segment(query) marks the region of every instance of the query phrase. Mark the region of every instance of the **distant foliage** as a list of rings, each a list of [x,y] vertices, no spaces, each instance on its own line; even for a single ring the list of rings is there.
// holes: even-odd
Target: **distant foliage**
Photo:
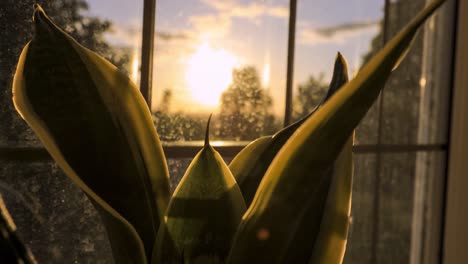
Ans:
[[[224,139],[239,140],[251,140],[263,135],[274,133],[278,129],[275,129],[275,120],[271,110],[273,104],[272,99],[267,90],[262,87],[257,70],[253,66],[248,66],[233,71],[233,79],[232,83],[221,96],[221,107],[219,118],[216,128],[218,136]]]
[[[44,8],[48,10],[48,14],[58,26],[62,28],[80,43],[86,47],[97,52],[116,65],[123,71],[128,67],[129,57],[129,53],[123,48],[111,47],[104,38],[104,34],[112,29],[112,23],[104,19],[86,14],[89,7],[87,1],[83,0],[42,0],[32,1],[2,0],[0,6],[0,23],[3,27],[0,31],[0,38],[2,45],[0,52],[0,64],[2,68],[0,72],[0,113],[0,119],[2,123],[0,127],[0,144],[10,145],[19,144],[23,145],[34,144],[38,144],[36,137],[18,117],[14,112],[14,108],[11,102],[11,86],[16,64],[22,48],[32,37],[33,32],[31,23],[34,3],[41,4]]]
[[[202,116],[198,117],[189,115],[184,113],[172,113],[165,111],[159,111],[159,110],[153,113],[153,123],[155,124],[160,140],[165,141],[182,141],[199,140],[203,139],[205,129],[204,125],[206,122],[206,116]]]
[[[42,6],[48,10],[48,14],[58,26],[62,28],[82,45],[100,54],[124,71],[129,61],[129,54],[123,49],[118,49],[110,46],[104,38],[104,33],[108,32],[112,30],[112,24],[109,20],[87,15],[84,15],[89,8],[88,3],[83,0],[63,0],[43,1],[36,1],[43,5]]]
[[[303,117],[312,111],[320,102],[324,97],[328,88],[328,85],[324,78],[324,74],[320,74],[317,78],[312,75],[309,78],[305,83],[299,84],[297,88],[293,106],[293,119],[297,120]]]

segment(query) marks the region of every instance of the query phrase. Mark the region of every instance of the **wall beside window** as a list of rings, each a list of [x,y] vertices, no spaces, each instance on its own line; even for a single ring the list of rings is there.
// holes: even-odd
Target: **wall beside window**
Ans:
[[[468,257],[468,252],[465,246],[468,242],[468,229],[466,225],[468,218],[466,200],[467,202],[467,192],[465,191],[468,186],[468,180],[466,173],[468,165],[466,161],[468,146],[468,142],[466,138],[466,133],[468,126],[468,95],[467,91],[468,81],[468,54],[467,50],[468,40],[467,16],[468,12],[468,3],[465,1],[458,1],[457,39],[454,78],[454,85],[452,113],[449,167],[447,183],[447,192],[445,218],[444,242],[443,263],[450,264],[454,264],[463,263]]]

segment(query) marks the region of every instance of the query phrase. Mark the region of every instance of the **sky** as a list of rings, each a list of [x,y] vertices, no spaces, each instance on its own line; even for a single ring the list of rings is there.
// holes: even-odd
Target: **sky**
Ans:
[[[264,89],[267,89],[273,98],[275,115],[281,116],[284,110],[287,52],[289,1],[281,0],[158,0],[156,8],[156,34],[154,56],[153,111],[158,108],[164,90],[171,89],[173,96],[171,111],[191,111],[212,112],[216,110],[219,96],[231,81],[232,69],[249,65],[257,68]],[[351,75],[355,74],[361,62],[362,55],[369,51],[371,38],[378,33],[378,22],[383,14],[383,0],[298,0],[297,12],[294,75],[294,87],[306,81],[310,75],[317,76],[323,73],[327,83],[331,77],[335,55],[339,50],[347,59]],[[133,61],[130,75],[137,83],[141,41],[142,1],[126,0],[89,0],[89,14],[108,19],[113,23],[113,30],[106,35],[106,39],[114,46],[131,48]]]

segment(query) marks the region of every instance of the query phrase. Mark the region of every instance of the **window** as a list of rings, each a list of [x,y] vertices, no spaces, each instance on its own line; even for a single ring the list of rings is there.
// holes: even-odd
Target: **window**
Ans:
[[[41,2],[52,18],[86,46],[106,56],[138,84],[150,107],[164,146],[174,187],[183,174],[191,159],[201,146],[208,114],[214,113],[212,132],[213,144],[228,161],[250,141],[262,135],[270,134],[308,112],[316,105],[323,95],[330,79],[335,52],[341,51],[348,60],[351,78],[362,64],[425,5],[426,0],[353,0],[347,1],[329,0],[311,1],[261,0],[215,1],[148,0],[138,1],[57,0]],[[436,263],[441,259],[443,207],[447,160],[452,78],[452,56],[455,22],[455,1],[449,1],[426,25],[417,38],[407,58],[391,78],[380,97],[356,131],[355,154],[355,171],[351,229],[344,263]],[[2,36],[0,82],[0,190],[24,240],[29,244],[39,262],[56,263],[71,262],[112,263],[110,249],[103,226],[89,201],[63,174],[49,158],[34,135],[17,115],[11,103],[11,83],[19,52],[31,35],[32,1],[6,0],[6,9],[0,9],[0,20],[5,27]]]

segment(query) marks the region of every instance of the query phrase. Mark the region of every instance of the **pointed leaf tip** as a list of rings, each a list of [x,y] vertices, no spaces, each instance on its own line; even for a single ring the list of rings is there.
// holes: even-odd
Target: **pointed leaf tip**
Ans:
[[[212,116],[212,115],[211,113],[208,119],[206,128],[205,137],[205,141],[204,146],[206,146],[204,147],[209,146],[209,133],[210,123]]]
[[[347,69],[347,63],[345,58],[342,54],[342,53],[338,51],[336,57],[335,62],[336,60],[336,64],[339,64],[343,66],[341,67],[346,67]]]
[[[38,4],[34,4],[33,9],[34,7],[33,17],[34,18],[32,18],[35,31],[34,30],[34,35],[33,39],[38,39],[39,35],[46,36],[51,36],[50,34],[57,29],[55,25],[53,24],[48,16],[42,7]]]
[[[36,22],[40,21],[43,17],[47,17],[46,13],[40,5],[36,3],[36,4],[33,5],[34,12],[33,13],[33,21]]]
[[[348,82],[348,69],[347,62],[344,56],[339,52],[338,51],[335,60],[333,74],[332,79],[329,86],[329,89],[321,104],[325,103],[338,89],[346,83]]]

